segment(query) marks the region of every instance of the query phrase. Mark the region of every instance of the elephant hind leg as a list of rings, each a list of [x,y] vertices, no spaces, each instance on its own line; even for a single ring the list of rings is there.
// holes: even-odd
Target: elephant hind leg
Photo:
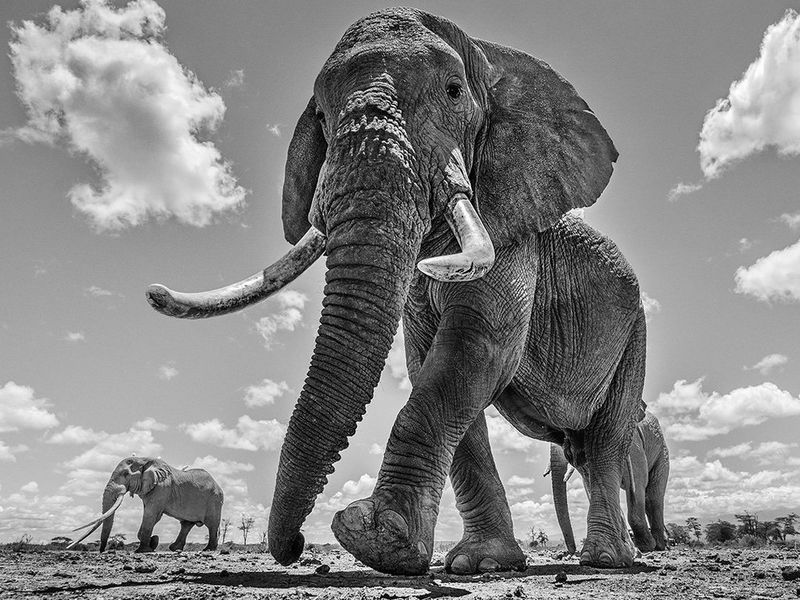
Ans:
[[[206,517],[205,525],[208,529],[208,544],[202,549],[205,551],[215,551],[218,547],[218,533],[221,520],[221,507]]]
[[[650,478],[646,489],[645,508],[649,523],[651,532],[655,542],[655,550],[665,550],[667,547],[667,539],[664,521],[664,501],[669,472],[669,463],[667,458],[659,461],[653,468],[650,473]]]
[[[640,405],[644,379],[645,333],[644,316],[640,313],[630,339],[614,374],[604,406],[594,416],[585,432],[585,449],[590,480],[589,485],[589,507],[587,519],[587,536],[579,559],[582,565],[606,568],[630,567],[633,563],[634,552],[620,506],[619,494],[634,425],[636,412]]]
[[[175,541],[168,547],[172,551],[179,551],[184,549],[185,544],[187,536],[189,532],[194,525],[194,523],[190,521],[180,520],[181,527],[180,531]]]
[[[653,551],[656,543],[649,529],[646,514],[646,489],[648,482],[648,469],[647,460],[639,445],[632,443],[630,453],[632,472],[623,476],[623,482],[626,494],[628,521],[633,534],[635,544],[640,551],[644,553]],[[633,476],[633,484],[628,480],[631,475]]]

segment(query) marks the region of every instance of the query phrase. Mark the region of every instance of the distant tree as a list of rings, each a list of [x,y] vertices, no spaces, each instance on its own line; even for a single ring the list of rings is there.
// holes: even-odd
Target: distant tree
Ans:
[[[237,529],[242,530],[243,543],[246,547],[248,533],[254,524],[255,518],[247,515],[243,513],[241,516],[241,522]]]
[[[674,544],[688,544],[691,539],[689,530],[684,526],[673,523],[666,523],[666,528],[667,534]]]
[[[746,512],[739,514],[735,514],[734,516],[740,523],[737,529],[737,536],[740,537],[744,535],[749,535],[758,536],[758,517],[756,514],[752,514],[748,512]]]
[[[544,531],[540,529],[537,533],[536,535],[536,539],[539,545],[543,547],[546,547],[549,539],[547,535]]]
[[[799,532],[795,529],[794,524],[800,517],[800,515],[791,512],[789,515],[775,518],[775,520],[780,528],[781,532],[781,538],[785,541],[787,535],[795,535]]]
[[[64,536],[56,536],[51,539],[50,544],[56,547],[60,548],[64,548],[72,542],[71,538]]]
[[[224,545],[226,537],[228,531],[232,523],[231,518],[225,518],[221,520],[222,539],[221,542]]]
[[[712,544],[723,543],[727,541],[734,540],[737,536],[737,529],[735,524],[723,520],[719,520],[716,522],[707,524],[705,527],[705,536],[707,541]]]
[[[764,521],[757,524],[757,537],[766,540],[778,541],[783,539],[782,531],[777,521]]]
[[[125,545],[125,534],[119,533],[113,535],[110,539],[108,543],[108,549],[111,550],[123,549]]]
[[[693,533],[697,540],[699,541],[702,534],[702,529],[701,525],[699,521],[696,517],[690,517],[686,519],[686,526],[690,533]]]

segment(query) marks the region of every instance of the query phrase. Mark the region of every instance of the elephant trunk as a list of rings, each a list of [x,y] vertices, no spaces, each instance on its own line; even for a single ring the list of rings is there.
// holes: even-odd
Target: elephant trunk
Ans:
[[[102,509],[104,514],[110,510],[124,495],[126,491],[125,487],[110,480],[104,490],[102,502]],[[112,530],[114,519],[114,511],[103,521],[102,526],[99,551],[101,552],[105,551]]]
[[[575,541],[570,519],[568,506],[566,476],[568,468],[568,464],[561,448],[555,444],[550,444],[550,469],[553,500],[557,518],[565,543],[568,552],[575,553],[576,549]]]
[[[336,223],[328,222],[327,269],[323,306],[315,347],[304,386],[290,420],[281,453],[274,496],[269,521],[269,548],[276,560],[284,565],[294,562],[302,553],[304,541],[300,528],[334,469],[334,464],[361,420],[378,382],[397,328],[414,269],[414,263],[420,244],[421,232],[412,219],[395,214],[381,217],[338,213]],[[403,199],[387,200],[385,190],[359,198],[359,193],[347,200],[352,207],[378,201],[385,206],[398,205]]]

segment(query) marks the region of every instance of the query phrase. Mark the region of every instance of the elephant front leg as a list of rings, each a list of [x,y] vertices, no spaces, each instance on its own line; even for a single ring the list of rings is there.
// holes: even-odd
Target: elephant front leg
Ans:
[[[162,513],[153,509],[149,509],[147,505],[145,505],[142,521],[137,536],[139,541],[139,545],[135,552],[140,553],[152,552],[157,549],[159,541],[157,536],[152,534],[153,529],[162,516]]]
[[[367,565],[382,572],[400,574],[420,574],[427,571],[433,549],[433,537],[441,495],[456,448],[467,430],[496,394],[507,385],[518,363],[526,328],[518,323],[508,327],[487,323],[484,315],[464,308],[443,312],[435,338],[414,383],[410,399],[400,412],[393,427],[375,489],[371,497],[353,503],[335,516],[331,528],[342,546]]]
[[[511,515],[504,490],[492,456],[484,413],[480,413],[463,437],[454,454],[450,475],[456,497],[456,504],[464,522],[464,533],[462,539],[445,557],[445,567],[448,572],[459,574],[493,571],[524,570],[526,566],[526,557],[515,540]]]

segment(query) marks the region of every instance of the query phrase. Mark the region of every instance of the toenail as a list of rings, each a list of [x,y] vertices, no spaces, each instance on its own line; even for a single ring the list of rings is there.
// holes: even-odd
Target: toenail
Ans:
[[[428,557],[428,553],[424,543],[422,541],[418,541],[417,547],[420,555],[426,561]]]
[[[498,571],[500,568],[500,564],[495,560],[491,558],[487,557],[482,560],[479,565],[477,569],[481,572],[489,572]]]
[[[468,556],[462,554],[455,557],[450,566],[450,571],[457,574],[464,574],[471,573],[471,569],[470,562]]]

